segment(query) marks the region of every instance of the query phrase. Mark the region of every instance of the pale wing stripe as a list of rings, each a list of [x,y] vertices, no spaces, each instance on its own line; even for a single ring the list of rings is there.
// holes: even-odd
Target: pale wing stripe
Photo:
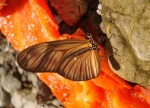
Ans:
[[[55,66],[57,65],[55,64],[59,64],[62,57],[64,53],[61,51],[57,51],[56,53],[56,50],[54,56],[50,57],[52,58],[47,60],[49,60],[49,63],[47,63],[48,70],[55,71],[56,73],[56,68],[59,68]],[[49,66],[48,67],[48,65],[49,65]]]
[[[86,66],[86,62],[88,61],[84,60],[86,61],[82,61],[81,65],[82,64],[80,67],[80,70],[82,78],[82,80],[86,79],[84,78],[86,69],[87,67]],[[85,70],[84,72],[82,69],[82,68]],[[87,70],[87,72],[88,72],[88,71]]]
[[[80,78],[81,80],[80,71],[78,70],[81,64],[80,58],[79,60],[78,57],[74,64],[76,63],[76,65],[75,70],[71,70],[73,74],[72,73],[72,78],[75,79],[79,80]]]
[[[67,59],[69,60],[67,61],[65,67],[62,68],[64,68],[63,71],[65,73],[62,73],[66,76],[65,77],[69,78],[69,76],[72,80],[72,76],[74,73],[74,71],[77,65],[78,64],[74,63],[74,60]],[[73,65],[75,66],[72,66]]]
[[[91,61],[89,57],[88,56],[86,60],[87,64],[86,63],[87,68],[86,72],[87,72],[86,78],[89,79],[91,75],[91,68],[89,67],[91,63]]]
[[[57,52],[50,52],[52,53],[46,52],[44,57],[43,58],[42,60],[41,58],[41,62],[37,67],[39,71],[45,71],[45,72],[53,70],[51,69],[53,68],[49,69],[49,67],[53,60],[52,58],[55,54]]]
[[[64,57],[62,64],[60,66],[59,71],[58,69],[59,74],[63,76],[64,74],[62,74],[62,72],[65,72],[65,74],[67,73],[68,75],[69,72],[73,73],[75,72],[70,71],[70,68],[74,68],[72,67],[76,66],[74,62],[73,61],[76,56],[77,60],[81,58],[78,58],[79,55],[83,54],[88,51],[86,48],[82,48],[84,49],[80,49],[75,52],[71,53],[69,53],[71,54],[66,56],[68,57]],[[77,79],[72,79],[71,77],[71,80],[75,80]],[[70,79],[69,77],[68,79]]]
[[[38,55],[39,55],[39,52],[41,52],[41,50],[40,51],[36,49],[35,50],[29,50],[27,53],[24,52],[24,53],[22,53],[24,56],[21,62],[21,63],[24,63],[22,64],[22,67],[24,67],[27,70],[29,71],[33,71],[31,68],[32,68],[32,65],[38,65],[36,63],[39,60],[40,57]],[[42,51],[45,51],[45,49],[42,49]],[[40,56],[43,56],[43,55],[40,55]],[[35,54],[33,55],[33,54]],[[24,53],[25,53],[25,54]]]
[[[82,80],[82,76],[83,78],[81,69],[82,61],[81,60],[77,60],[79,61],[78,64],[77,70],[74,72],[77,72],[79,77],[77,77],[77,80],[81,80],[80,79]]]
[[[65,67],[64,72],[68,73],[65,75],[69,78],[70,77],[72,79],[76,79],[78,75],[77,71],[79,63],[78,59],[74,60],[74,58],[72,59],[69,61],[68,60],[68,65]]]
[[[51,52],[45,52],[45,57],[44,55],[43,59],[37,68],[41,71],[47,71],[45,72],[50,71],[54,68],[49,69],[49,67],[51,64],[52,62],[53,64],[53,58],[54,60],[53,56],[54,56],[56,52],[52,51],[54,52],[49,53]]]
[[[69,62],[69,66],[66,67],[64,71],[67,72],[68,70],[68,74],[66,74],[70,76],[67,76],[67,77],[71,76],[70,77],[71,79],[75,79],[75,78],[77,74],[77,72],[75,75],[75,73],[77,66],[78,65],[76,60],[73,60]],[[70,66],[70,69],[67,68]],[[75,61],[76,61],[76,62],[75,63]],[[75,66],[72,66],[73,65]]]
[[[38,70],[38,66],[41,62],[43,57],[44,57],[45,53],[41,53],[46,50],[44,49],[41,50],[43,51],[39,50],[36,54],[33,55],[31,55],[35,57],[31,57],[25,60],[28,60],[30,62],[26,62],[25,68],[26,66],[29,70],[30,71],[34,71],[32,72],[36,71],[40,71]],[[30,52],[30,54],[31,54],[31,53]]]
[[[100,63],[99,59],[100,60],[98,55],[96,50],[95,52],[94,50],[95,55],[94,53],[95,59],[96,60],[92,60],[96,62],[94,62],[95,64],[95,69],[94,67],[95,71],[95,76],[98,76],[100,72],[100,65],[99,61]],[[96,73],[97,72],[99,73]]]
[[[96,70],[97,72],[101,71],[96,68],[100,68],[100,65],[99,67],[96,61],[100,59],[98,58],[97,57],[95,54],[93,54],[94,58],[93,62],[94,60],[95,62],[94,61],[95,65],[94,63],[95,67],[94,70],[96,71],[92,73],[96,75],[95,76],[97,75]],[[96,53],[97,53],[97,52],[96,51]]]

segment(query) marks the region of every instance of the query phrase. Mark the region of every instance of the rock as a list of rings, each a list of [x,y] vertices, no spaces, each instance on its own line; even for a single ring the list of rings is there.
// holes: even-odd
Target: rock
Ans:
[[[20,90],[22,91],[14,92],[11,98],[11,101],[15,108],[37,108],[38,105],[37,105],[35,97],[31,92],[30,90]]]
[[[83,15],[85,14],[88,6],[88,1],[86,0],[50,0],[50,3],[53,8],[56,9],[56,10],[61,18],[63,18],[61,19],[69,25],[72,26],[76,24],[82,16]]]
[[[115,66],[112,61],[109,60],[110,65],[113,71],[120,76],[126,80],[130,81],[131,82],[137,83],[149,89],[150,89],[150,31],[149,33],[150,27],[150,14],[149,16],[150,5],[148,0],[144,0],[128,1],[105,0],[99,0],[102,4],[102,15],[103,23],[105,28],[104,30],[109,38],[110,38],[107,42],[106,47],[108,55],[111,55],[110,50],[112,49],[115,62],[119,64],[117,68],[115,70]]]
[[[56,106],[60,105],[59,108],[63,108],[63,106],[60,106],[62,105],[61,102],[56,99],[54,99],[51,103],[55,106]]]
[[[0,84],[4,90],[8,92],[9,93],[13,92],[17,90],[21,89],[21,82],[16,78],[12,75],[11,74],[7,74],[7,70],[3,68],[0,67]]]
[[[36,74],[29,72],[27,74],[28,81],[31,81],[33,85],[33,86],[37,87],[38,79]]]
[[[0,84],[0,108],[1,108],[9,104],[10,100],[9,99],[10,97],[8,93],[4,91],[2,87],[1,86]]]
[[[11,75],[7,75],[6,77],[2,78],[1,82],[2,84],[2,86],[5,90],[6,91],[11,94],[12,93],[15,91],[16,91],[20,89],[21,89],[21,82],[17,79]]]
[[[43,89],[39,84],[39,83],[43,83],[37,78],[37,75],[33,73],[31,73],[21,69],[18,65],[16,61],[16,57],[17,53],[6,40],[4,36],[0,33],[0,108],[51,108],[54,106],[52,102],[51,101],[55,100],[57,98],[53,97],[50,101],[51,105],[45,102],[46,101],[51,98],[47,98],[47,100],[44,100],[43,104],[39,104],[36,99],[40,91],[41,92],[43,92],[39,94],[44,94],[45,97],[49,97],[53,94],[51,92],[47,95],[46,93],[48,92],[43,91]],[[58,108],[60,104],[59,104],[53,108]],[[48,91],[50,91],[50,89],[46,86]]]

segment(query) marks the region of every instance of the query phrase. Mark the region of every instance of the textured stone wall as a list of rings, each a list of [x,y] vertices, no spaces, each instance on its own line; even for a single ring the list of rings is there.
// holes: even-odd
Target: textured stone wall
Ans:
[[[150,1],[148,0],[100,0],[101,3],[103,7],[102,8],[102,15],[104,30],[109,38],[107,41],[106,48],[110,59],[109,60],[110,65],[114,72],[123,78],[129,81],[140,84],[149,89],[150,89],[150,13]],[[113,54],[112,56],[112,52],[113,50]]]

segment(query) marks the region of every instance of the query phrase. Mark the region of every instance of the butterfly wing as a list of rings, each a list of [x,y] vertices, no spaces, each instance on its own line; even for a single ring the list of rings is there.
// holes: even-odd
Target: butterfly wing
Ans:
[[[69,79],[74,80],[86,80],[91,79],[95,77],[99,74],[99,62],[98,55],[96,51],[97,50],[89,50],[89,47],[91,47],[91,44],[87,41],[76,39],[70,39],[66,40],[62,40],[47,42],[38,44],[30,47],[21,52],[17,57],[17,61],[20,66],[24,69],[28,71],[35,72],[57,72],[61,75]],[[79,62],[78,66],[77,64],[76,66],[75,62]],[[74,60],[75,58],[76,60],[76,61]],[[73,67],[72,69],[70,68]]]
[[[96,50],[89,50],[89,48],[83,48],[79,50],[78,50],[72,54],[71,55],[70,57],[67,57],[59,67],[57,71],[60,75],[64,76],[65,78],[77,81],[82,81],[92,79],[98,76],[100,72],[100,64],[98,55]]]

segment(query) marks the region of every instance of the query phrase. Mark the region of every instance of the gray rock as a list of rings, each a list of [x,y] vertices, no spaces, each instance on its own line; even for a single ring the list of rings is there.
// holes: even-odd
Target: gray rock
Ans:
[[[7,105],[8,105],[9,101],[10,103],[9,97],[10,97],[8,93],[4,91],[2,87],[1,86],[0,84],[0,106],[1,108]]]
[[[21,89],[21,82],[17,79],[11,75],[7,75],[7,76],[2,78],[1,80],[2,86],[6,92],[7,91],[9,93],[13,93],[13,92],[18,90]]]
[[[0,67],[0,83],[4,90],[8,92],[9,93],[13,92],[17,90],[21,89],[21,82],[16,78],[12,75],[11,74],[7,74],[7,70],[4,68]]]
[[[10,46],[9,45],[4,37],[0,35],[0,108],[51,108],[54,106],[54,108],[60,108],[59,106],[60,104],[57,105],[57,106],[53,105],[51,101],[56,99],[54,97],[51,99],[48,98],[50,102],[50,105],[49,103],[45,103],[45,99],[42,104],[38,103],[37,97],[40,91],[45,97],[51,96],[53,94],[49,91],[51,90],[46,86],[47,87],[49,92],[50,92],[48,96],[47,93],[47,92],[41,90],[43,89],[39,84],[39,83],[43,83],[37,78],[37,75],[33,73],[27,72],[21,69],[18,65],[16,61],[16,56],[17,52]]]
[[[14,92],[11,98],[11,101],[15,108],[37,108],[38,105],[37,105],[35,97],[31,92],[30,90],[20,90],[22,91]]]
[[[113,60],[109,60],[110,65],[113,71],[120,76],[125,79],[132,82],[137,83],[144,86],[149,89],[150,89],[150,25],[150,17],[149,12],[150,8],[150,4],[148,0],[144,0],[126,1],[106,0],[99,0],[102,4],[102,15],[104,27],[105,28],[104,30],[109,38],[111,39],[107,41],[106,47],[108,55],[111,55],[113,51],[113,55],[108,58],[113,58]],[[118,65],[115,64],[120,64]]]

